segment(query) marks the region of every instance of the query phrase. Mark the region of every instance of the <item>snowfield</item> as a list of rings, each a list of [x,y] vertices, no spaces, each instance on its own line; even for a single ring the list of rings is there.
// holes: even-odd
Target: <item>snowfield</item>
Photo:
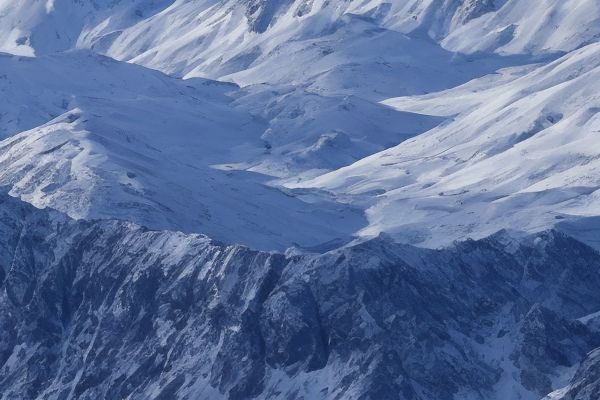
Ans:
[[[599,213],[600,161],[598,142],[600,131],[600,103],[596,88],[600,77],[600,45],[592,44],[575,51],[551,63],[531,68],[501,71],[498,77],[487,77],[447,91],[426,96],[391,99],[384,103],[401,110],[448,117],[446,122],[426,133],[346,167],[316,178],[304,185],[329,190],[344,198],[353,197],[354,201],[368,206],[369,226],[360,232],[366,236],[375,236],[381,232],[395,233],[402,241],[437,247],[465,237],[484,237],[504,228],[510,228],[535,232],[557,224],[576,234],[581,229],[581,234],[598,245],[595,235],[586,236],[591,223],[596,228]]]

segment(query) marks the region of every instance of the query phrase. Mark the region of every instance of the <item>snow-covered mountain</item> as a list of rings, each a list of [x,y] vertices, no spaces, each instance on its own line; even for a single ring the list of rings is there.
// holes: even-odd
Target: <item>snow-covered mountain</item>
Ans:
[[[597,400],[600,335],[600,255],[600,163],[600,3],[589,0],[0,0],[0,339],[0,399],[218,399]]]
[[[377,102],[387,98],[426,93],[450,88],[505,66],[529,62],[540,54],[553,53],[557,49],[508,57],[464,55],[442,47],[430,38],[440,41],[458,26],[476,20],[475,16],[491,8],[475,2],[441,1],[416,2],[351,1],[347,2],[275,0],[263,1],[151,1],[147,0],[97,1],[89,2],[69,1],[1,2],[6,42],[0,49],[15,54],[42,55],[65,49],[84,48],[121,60],[143,65],[179,77],[204,77],[234,82],[249,89],[249,96],[238,103],[242,109],[259,115],[268,121],[263,138],[273,157],[241,166],[246,169],[277,176],[294,175],[341,167],[433,127],[432,120],[391,114]],[[573,47],[585,40],[573,38]],[[335,157],[328,150],[335,148]],[[586,31],[580,37],[592,34]]]
[[[373,39],[386,31],[386,43],[380,45],[393,46],[392,33],[416,33],[437,40],[448,50],[461,52],[492,51],[503,54],[540,53],[571,50],[596,40],[600,34],[600,5],[590,0],[550,0],[533,3],[527,0],[351,0],[342,2],[317,0],[94,0],[85,2],[74,0],[49,0],[15,1],[4,0],[0,4],[3,21],[1,50],[26,54],[41,54],[76,47],[92,48],[119,59],[125,59],[178,75],[209,75],[219,77],[242,72],[237,79],[249,81],[281,79],[271,68],[262,68],[281,58],[292,56],[299,62],[313,54],[341,51],[339,59],[346,53],[345,44],[359,41],[353,50],[360,52],[365,43],[376,43]],[[299,79],[302,74],[288,74],[287,79]],[[396,56],[392,53],[379,54],[382,58]],[[320,66],[307,64],[308,72]],[[372,60],[374,51],[365,56]]]

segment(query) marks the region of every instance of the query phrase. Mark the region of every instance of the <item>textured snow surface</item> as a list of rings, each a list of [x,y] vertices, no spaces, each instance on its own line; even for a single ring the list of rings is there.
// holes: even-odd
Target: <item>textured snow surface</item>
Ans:
[[[366,223],[362,209],[314,191],[281,189],[273,178],[285,178],[285,182],[305,179],[345,166],[435,127],[443,118],[394,110],[378,102],[393,95],[418,94],[451,87],[504,66],[529,61],[529,55],[503,59],[497,56],[471,57],[456,55],[419,36],[412,37],[386,27],[386,19],[372,16],[372,6],[353,4],[314,4],[305,16],[292,13],[299,5],[283,2],[243,2],[167,1],[64,2],[1,2],[3,29],[22,29],[20,44],[5,44],[2,50],[22,56],[1,56],[0,90],[5,100],[0,106],[0,129],[5,139],[0,183],[11,186],[11,193],[37,206],[56,208],[76,218],[121,218],[154,228],[201,232],[220,240],[265,249],[283,249],[289,246],[307,247],[350,240]],[[188,78],[182,81],[139,67],[99,56],[95,51]],[[245,87],[241,90],[235,86],[191,77],[200,75],[232,80]],[[156,56],[146,60],[151,42],[169,51],[155,51]],[[245,62],[247,51],[257,56],[252,62]]]
[[[592,44],[572,52],[549,64],[501,71],[498,76],[483,78],[445,92],[418,97],[390,99],[385,103],[401,110],[449,117],[448,121],[428,132],[393,148],[364,159],[350,166],[317,178],[307,184],[333,191],[342,196],[350,196],[358,203],[367,203],[369,224],[361,233],[366,236],[375,236],[382,231],[393,233],[403,240],[430,246],[445,245],[458,238],[486,236],[505,227],[535,232],[556,224],[597,244],[597,235],[585,231],[598,228],[600,173],[598,141],[600,137],[600,103],[597,95],[600,76],[600,45]]]
[[[564,132],[587,117],[585,132],[594,130],[592,83],[580,83],[582,94],[548,93],[549,87],[585,74],[577,65],[593,68],[594,44],[554,61],[565,66],[553,72],[552,65],[519,67],[498,77],[486,75],[501,67],[548,60],[555,52],[571,50],[595,39],[596,2],[550,2],[542,8],[567,31],[549,35],[546,30],[556,31],[547,19],[521,18],[541,14],[539,3],[519,1],[332,2],[308,1],[128,1],[1,2],[3,51],[36,59],[2,57],[4,73],[0,82],[5,101],[0,114],[1,129],[4,137],[27,131],[5,142],[3,183],[12,185],[12,193],[39,206],[51,206],[78,218],[97,217],[124,218],[153,227],[202,232],[219,239],[265,249],[312,245],[357,236],[372,237],[384,230],[407,242],[436,246],[464,237],[482,237],[506,226],[535,231],[560,221],[569,232],[593,236],[594,220],[571,223],[571,219],[595,216],[592,148],[580,138],[584,151],[555,154],[556,141],[565,144]],[[485,48],[475,48],[467,41],[481,36],[509,22],[514,26],[515,41],[497,40]],[[188,79],[183,82],[73,49],[85,48]],[[389,159],[374,166],[367,156],[429,131],[383,155]],[[558,139],[526,141],[529,136],[552,127]],[[399,95],[416,95],[441,90],[446,92],[379,104],[380,100]],[[193,78],[197,75],[234,81],[245,89]],[[507,132],[499,132],[507,123],[491,125],[511,113],[514,123]],[[534,162],[518,154],[529,143]],[[542,202],[534,214],[520,204]],[[266,184],[302,189],[293,191],[267,188]],[[544,103],[570,98],[571,106]],[[452,184],[440,182],[442,176],[452,177]],[[537,95],[529,84],[540,81]],[[489,177],[485,185],[474,171]],[[523,105],[518,108],[510,106],[518,97]],[[578,110],[580,102],[586,102],[588,111]],[[305,182],[333,169],[332,174]],[[448,154],[446,149],[465,143]],[[296,228],[289,232],[288,218]],[[359,214],[365,209],[368,222]]]
[[[270,73],[252,67],[267,63],[279,55],[294,55],[293,46],[298,51],[307,51],[307,39],[321,50],[329,51],[323,38],[331,35],[329,49],[336,50],[335,35],[338,30],[352,30],[353,21],[401,33],[419,33],[439,41],[449,50],[462,52],[489,51],[509,54],[569,51],[597,39],[600,32],[600,6],[595,0],[550,0],[535,2],[528,0],[369,0],[334,1],[314,0],[149,0],[93,1],[2,0],[0,4],[0,12],[3,17],[1,50],[23,54],[40,54],[73,47],[90,47],[118,58],[130,60],[164,70],[181,74],[195,73],[224,75],[250,69],[242,75],[253,75],[253,70],[265,77]],[[379,35],[376,28],[370,34]],[[362,40],[370,40],[363,35]]]
[[[36,127],[8,138],[0,143],[0,184],[11,187],[11,193],[39,207],[55,208],[75,218],[119,218],[136,222],[157,229],[174,229],[206,233],[217,239],[246,244],[261,249],[284,249],[291,245],[310,246],[336,239],[344,240],[363,224],[362,214],[346,206],[323,200],[306,202],[265,184],[267,177],[256,173],[241,171],[221,171],[210,166],[224,162],[249,161],[265,152],[260,136],[265,125],[250,114],[233,109],[225,92],[238,89],[233,85],[198,79],[181,81],[141,67],[119,62],[92,53],[76,51],[57,55],[34,58],[0,56],[0,64],[5,77],[0,83],[0,90],[7,99],[0,107],[4,111],[3,126],[7,135],[25,128]],[[44,120],[50,120],[39,126],[34,126]]]
[[[402,241],[436,248],[457,239],[487,236],[502,228],[534,232],[554,226],[596,246],[598,221],[597,102],[600,5],[594,0],[418,0],[389,1],[375,0],[330,1],[314,0],[168,0],[72,1],[0,1],[0,50],[23,57],[2,56],[4,70],[0,84],[5,101],[0,110],[0,126],[5,140],[3,183],[11,186],[11,193],[34,204],[56,208],[78,218],[98,217],[127,219],[153,227],[206,233],[219,239],[267,250],[375,237],[383,231]],[[99,54],[167,73],[170,77],[93,55]],[[205,79],[235,82],[239,87]]]

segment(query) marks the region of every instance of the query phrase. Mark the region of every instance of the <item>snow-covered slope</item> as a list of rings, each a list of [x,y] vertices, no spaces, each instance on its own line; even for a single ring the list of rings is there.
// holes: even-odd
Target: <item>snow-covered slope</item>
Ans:
[[[232,80],[242,85],[270,83],[248,88],[248,96],[238,95],[237,107],[266,119],[268,123],[262,139],[273,155],[258,163],[249,160],[242,167],[279,176],[298,173],[313,169],[331,169],[345,165],[431,128],[439,120],[393,113],[375,102],[389,97],[445,89],[514,61],[482,58],[476,61],[455,55],[426,40],[409,37],[399,32],[383,28],[380,20],[354,13],[355,5],[315,4],[304,18],[292,13],[300,5],[293,2],[236,2],[180,1],[172,2],[132,1],[84,3],[66,1],[48,8],[46,2],[35,2],[30,8],[23,3],[4,3],[3,26],[29,30],[25,40],[31,47],[19,53],[41,55],[71,47],[88,47],[111,56],[180,76],[204,76]],[[272,11],[273,15],[266,22],[270,29],[257,28],[256,23]],[[64,34],[67,26],[79,34]],[[331,156],[331,143],[338,155]],[[11,52],[13,43],[2,48]],[[54,25],[56,33],[45,32]]]
[[[393,115],[374,102],[392,97],[447,89],[505,66],[529,61],[531,51],[511,52],[526,54],[517,58],[499,58],[495,56],[465,56],[442,48],[437,44],[457,29],[493,15],[508,23],[521,14],[511,10],[524,7],[524,1],[496,2],[485,0],[439,0],[390,2],[379,0],[338,2],[293,0],[216,1],[200,0],[136,0],[83,2],[69,1],[0,2],[4,42],[0,50],[21,54],[46,54],[75,47],[92,49],[118,59],[140,64],[178,76],[192,77],[200,76],[233,81],[243,86],[269,83],[250,90],[249,96],[239,100],[238,107],[268,119],[263,140],[273,155],[269,159],[237,166],[278,176],[297,174],[314,169],[334,169],[398,143],[406,138],[429,129],[436,120]],[[566,13],[559,14],[560,19],[580,21],[578,25],[568,24],[574,31],[569,46],[549,47],[547,53],[577,46],[593,37],[595,9],[592,4],[575,8],[572,13],[584,13],[591,21]],[[482,37],[480,31],[469,31],[464,38]],[[341,155],[331,157],[330,147]],[[524,21],[529,32],[532,22]]]
[[[308,246],[346,237],[358,227],[363,217],[344,206],[322,201],[308,203],[266,185],[266,177],[250,172],[221,171],[210,166],[227,162],[247,162],[265,153],[260,137],[265,125],[249,114],[235,110],[225,92],[238,90],[234,85],[196,79],[181,81],[141,67],[119,62],[87,52],[71,52],[58,55],[35,58],[0,56],[0,65],[5,77],[0,82],[0,90],[6,100],[0,107],[3,113],[2,126],[7,134],[30,128],[0,142],[0,184],[11,186],[11,193],[39,207],[51,207],[65,212],[75,218],[119,218],[137,222],[153,228],[174,229],[206,233],[217,239],[268,249],[285,248],[294,244]]]
[[[366,202],[370,224],[361,232],[367,236],[377,235],[381,231],[396,233],[400,237],[411,242],[437,246],[465,236],[484,236],[503,228],[536,231],[558,223],[574,230],[598,227],[595,217],[600,214],[598,137],[600,130],[600,104],[598,96],[600,77],[600,44],[592,44],[547,65],[508,70],[496,77],[476,81],[449,91],[422,97],[393,99],[386,103],[403,110],[450,116],[448,122],[398,146],[316,179],[308,185],[328,189],[343,195],[352,195],[357,203]]]
[[[256,85],[241,91],[233,104],[235,108],[249,112],[268,122],[268,126],[261,135],[267,153],[259,160],[235,167],[282,177],[296,177],[300,174],[316,174],[350,164],[366,156],[390,147],[411,137],[426,131],[438,125],[444,118],[401,112],[357,96],[349,95],[320,95],[295,86]]]
[[[459,237],[487,235],[504,226],[534,231],[559,222],[572,232],[598,213],[595,203],[594,110],[595,44],[573,50],[597,39],[599,8],[594,0],[532,2],[523,0],[415,0],[390,2],[379,0],[337,2],[293,0],[233,1],[183,0],[171,1],[130,0],[124,1],[0,2],[5,51],[41,55],[75,47],[85,48],[182,77],[205,76],[233,81],[247,88],[232,94],[234,112],[207,124],[213,133],[223,124],[232,135],[210,134],[195,143],[186,135],[168,140],[190,149],[165,156],[169,159],[187,158],[180,169],[160,168],[161,179],[136,187],[136,204],[157,203],[150,208],[170,210],[178,217],[191,211],[180,204],[178,191],[164,190],[163,179],[193,192],[206,193],[208,184],[188,180],[194,175],[189,168],[203,168],[201,176],[221,182],[214,174],[243,182],[267,179],[254,173],[283,178],[291,186],[328,189],[336,192],[336,200],[368,207],[369,224],[359,234],[370,237],[381,231],[397,233],[400,239],[436,246]],[[86,131],[126,130],[145,132],[143,143],[161,149],[165,131],[186,131],[214,111],[204,111],[185,95],[184,105],[164,104],[118,104],[146,114],[147,125],[112,122],[110,128],[90,116],[70,124]],[[3,84],[9,100],[1,122],[7,134],[37,127],[70,110],[69,90],[50,88],[52,95],[38,97],[11,85],[12,76]],[[486,77],[440,94],[395,101],[397,113],[376,102],[387,97],[427,93],[451,88],[505,66],[516,65],[560,51],[573,51],[560,60],[536,69],[530,66],[507,70],[499,77]],[[121,85],[110,76],[106,81],[113,105],[138,94],[136,78]],[[54,197],[40,194],[56,185],[50,182],[32,188],[33,178],[18,185],[31,201],[54,206]],[[42,132],[65,131],[60,119],[18,137],[59,137]],[[341,170],[337,169],[425,131],[429,133]],[[204,201],[190,207],[217,216],[222,194],[215,203]],[[173,126],[162,128],[157,109],[168,106]],[[84,196],[74,216],[95,215],[88,213],[93,196]],[[30,168],[26,157],[16,168],[13,154],[7,162],[18,170]],[[301,182],[326,170],[335,171],[308,184]],[[121,188],[123,183],[112,175],[107,186]],[[454,120],[431,130],[442,119],[457,114]],[[353,211],[348,211],[349,226],[357,227]],[[134,220],[145,223],[165,218],[160,216]],[[33,80],[35,87],[48,87],[49,83]],[[303,199],[313,201],[321,197],[310,194]],[[64,86],[67,74],[55,80]],[[254,190],[244,188],[244,200]],[[521,54],[503,58],[497,54]],[[222,94],[228,88],[217,84]],[[230,121],[239,121],[239,130]],[[306,191],[288,191],[295,195]]]
[[[130,26],[166,8],[173,0],[50,0],[0,0],[0,51],[24,56],[41,55],[71,49],[76,46],[82,33],[91,28],[102,29],[105,34],[97,40],[109,40],[122,29]]]
[[[473,19],[465,24],[454,25],[452,30],[442,39],[442,45],[449,50],[469,53],[480,51],[492,51],[502,54],[529,53],[539,53],[559,51],[565,52],[574,50],[584,45],[597,41],[600,37],[600,3],[593,0],[548,0],[542,1],[520,0],[471,0],[463,3],[472,9],[476,9],[475,4],[491,4],[490,8],[498,11],[485,13],[479,18]]]
[[[261,83],[302,85],[317,93],[349,93],[372,99],[439,90],[491,71],[498,63],[472,62],[454,51],[492,50],[504,43],[505,38],[486,39],[486,48],[475,49],[472,41],[501,28],[487,25],[522,25],[527,32],[545,28],[533,20],[520,21],[523,8],[529,7],[529,2],[522,0],[496,6],[489,0],[416,0],[391,2],[380,0],[333,2],[318,0],[261,0],[249,1],[227,0],[223,1],[176,1],[162,11],[120,30],[107,30],[104,24],[89,23],[83,31],[76,46],[92,48],[115,58],[129,61],[180,76],[201,76],[234,81],[242,86]],[[572,49],[592,39],[598,31],[595,22],[600,15],[592,1],[585,1],[590,5],[576,7],[555,2],[551,7],[575,11],[559,14],[559,23],[564,19],[570,30],[569,42],[549,46],[542,42],[548,34],[544,31],[537,36],[532,34],[529,42],[520,45],[519,51],[502,51],[503,54],[532,54],[530,47],[539,48],[538,54]],[[487,11],[499,19],[482,26],[477,26],[454,39],[450,34],[487,16]],[[436,42],[449,41],[448,51],[440,48]]]
[[[223,149],[241,139],[251,142],[262,128],[257,120],[250,124],[252,117],[246,113],[233,110],[229,106],[230,100],[225,94],[238,90],[235,85],[200,79],[182,81],[148,69],[124,63],[86,51],[72,51],[35,58],[14,56],[0,53],[0,92],[3,100],[0,106],[0,136],[4,138],[43,124],[74,108],[89,109],[107,104],[115,109],[123,108],[122,115],[127,112],[126,107],[136,107],[142,110],[147,109],[148,118],[156,104],[169,108],[161,115],[153,116],[174,123],[181,119],[181,126],[191,130],[192,120],[204,119],[208,129],[220,129],[229,133],[218,138],[213,135],[206,135],[206,146],[220,146],[219,142],[224,141]],[[130,117],[132,123],[145,121],[133,113]],[[174,119],[172,115],[179,108],[179,115]],[[123,126],[121,130],[128,130],[129,126]],[[193,113],[186,118],[185,113]],[[234,135],[233,130],[241,130]],[[116,124],[124,121],[112,121]],[[183,104],[177,107],[178,102]]]
[[[378,36],[381,29],[406,33],[424,34],[440,42],[449,50],[462,52],[489,51],[512,54],[569,51],[597,39],[600,32],[600,7],[595,0],[551,0],[540,2],[525,0],[359,0],[333,2],[318,0],[222,0],[128,0],[114,1],[96,0],[85,2],[72,0],[58,1],[43,0],[25,1],[2,0],[0,4],[2,19],[0,50],[24,54],[42,54],[75,46],[93,48],[117,58],[131,60],[166,71],[181,74],[209,74],[214,77],[247,70],[243,75],[246,80],[257,73],[263,78],[270,76],[256,70],[268,59],[306,52],[312,43],[321,52],[336,51],[340,33],[344,33],[344,40],[354,41],[352,33],[361,33],[361,41],[369,41],[368,33]],[[389,34],[386,45],[392,45]],[[363,29],[370,24],[373,28]]]

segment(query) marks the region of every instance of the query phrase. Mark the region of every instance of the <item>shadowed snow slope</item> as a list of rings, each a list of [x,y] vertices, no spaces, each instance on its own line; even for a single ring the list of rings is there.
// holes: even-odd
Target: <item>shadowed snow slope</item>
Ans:
[[[250,115],[230,107],[230,100],[222,93],[236,90],[236,86],[197,79],[181,81],[138,66],[122,63],[87,52],[73,52],[54,56],[35,58],[0,56],[4,79],[0,81],[0,89],[7,100],[0,108],[3,112],[2,123],[7,135],[54,117],[50,121],[0,142],[0,184],[11,186],[11,193],[39,207],[48,206],[65,212],[74,218],[122,218],[156,228],[168,228],[207,233],[215,238],[265,249],[285,248],[295,243],[306,246],[346,237],[361,225],[362,217],[346,207],[325,202],[307,203],[264,184],[266,178],[256,173],[219,171],[210,167],[214,163],[247,161],[264,152],[259,136],[265,127]]]
[[[505,227],[535,232],[555,224],[567,224],[574,233],[580,229],[583,236],[594,219],[600,213],[598,140],[600,136],[600,103],[597,96],[600,79],[600,45],[594,44],[575,51],[556,61],[540,67],[504,71],[500,76],[476,81],[449,91],[424,97],[392,99],[387,103],[400,109],[439,115],[455,115],[450,121],[422,135],[347,167],[315,179],[307,185],[331,190],[341,195],[351,195],[356,203],[366,202],[370,224],[361,234],[372,237],[382,231],[395,233],[404,240],[434,246],[448,243],[455,239],[468,236],[483,237]],[[594,240],[594,235],[584,239]]]

